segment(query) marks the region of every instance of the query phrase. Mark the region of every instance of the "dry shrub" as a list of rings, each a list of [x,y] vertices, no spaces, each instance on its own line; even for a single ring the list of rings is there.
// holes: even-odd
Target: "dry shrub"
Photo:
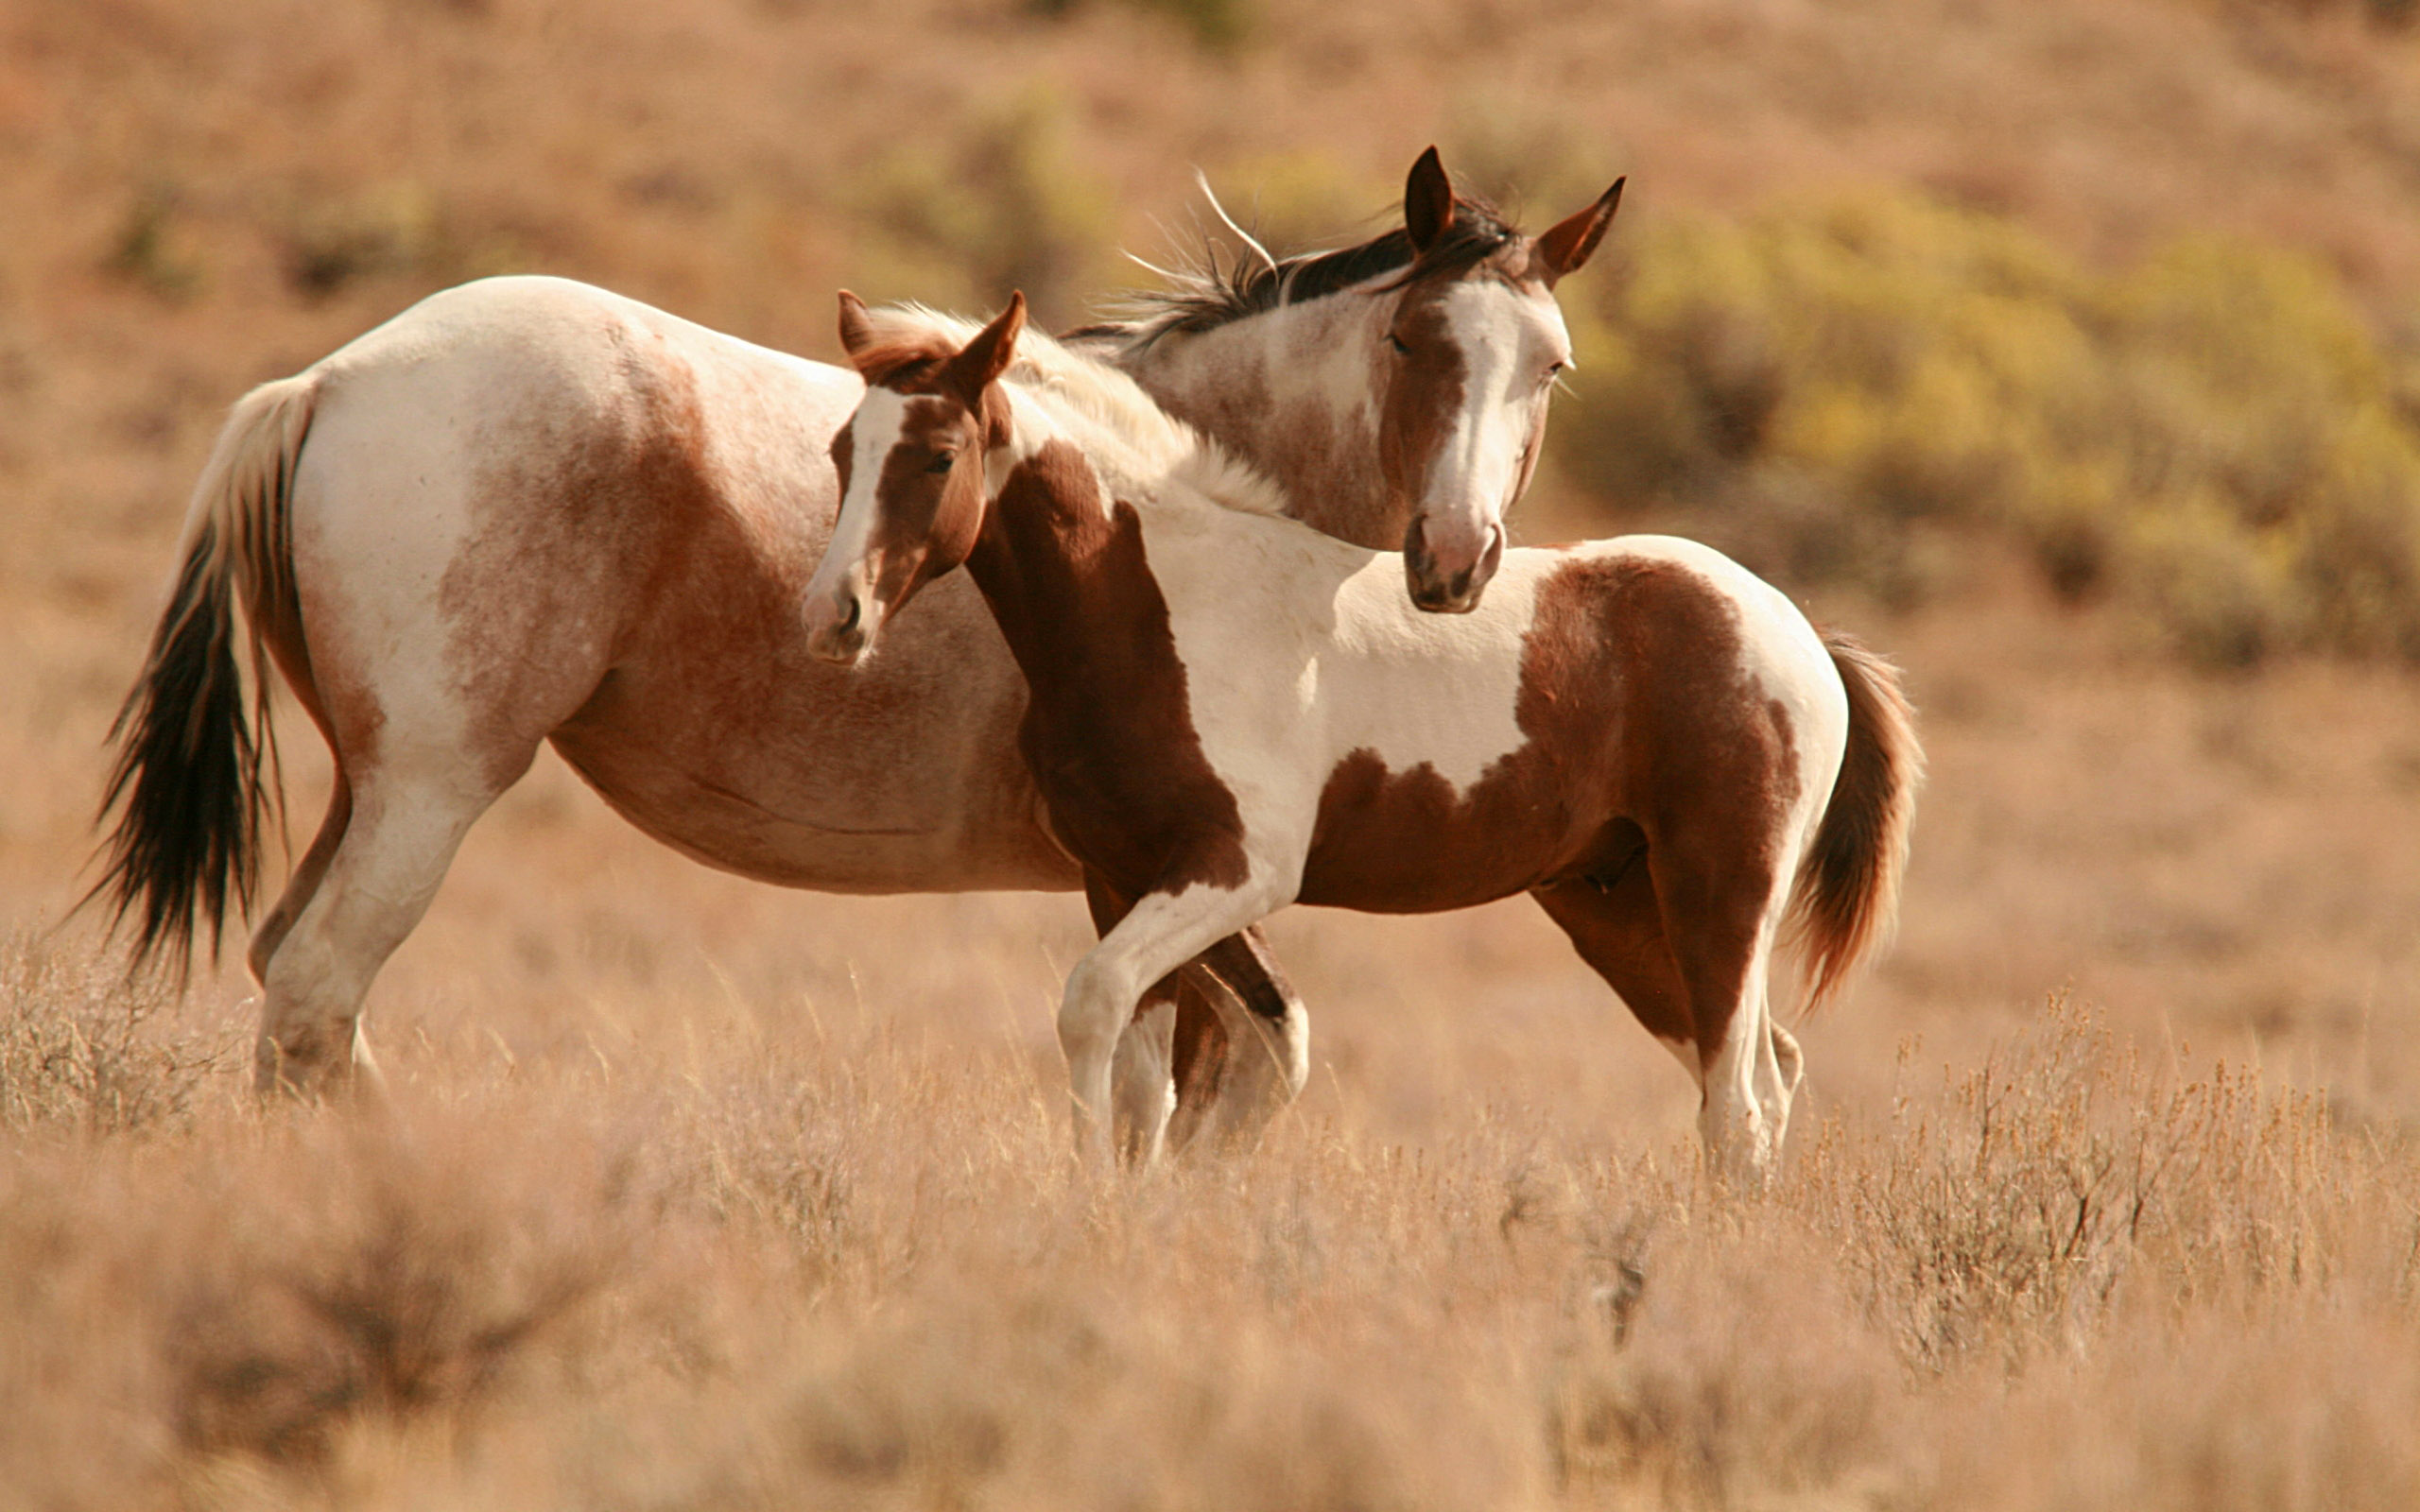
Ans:
[[[1552,1109],[1474,1106],[1425,1145],[1392,1145],[1327,1119],[1291,1118],[1258,1154],[1098,1180],[1071,1170],[1053,1071],[1012,1045],[926,1044],[880,1019],[841,1033],[774,1018],[634,1034],[614,1061],[532,1053],[492,1084],[433,1042],[394,1048],[402,1111],[386,1126],[303,1109],[200,1115],[164,1139],[102,1133],[0,1148],[0,1395],[33,1405],[0,1418],[0,1481],[47,1506],[221,1505],[1066,1507],[2387,1505],[2419,1475],[2420,1174],[2406,1148],[2338,1129],[2322,1102],[2238,1071],[2146,1068],[2091,1017],[2060,1007],[1971,1072],[1907,1090],[1873,1126],[1835,1124],[1763,1194],[1704,1186],[1693,1151],[1609,1151],[1570,1138]]]
[[[1906,1413],[1888,1342],[1862,1321],[1820,1237],[1777,1212],[1757,1212],[1699,1231],[1675,1234],[1638,1271],[1638,1291],[1624,1306],[1635,1323],[1576,1331],[1548,1373],[1547,1445],[1557,1481],[1568,1494],[1617,1496],[1634,1504],[1703,1507],[1771,1504],[1790,1497],[1845,1497],[1890,1478],[1904,1448],[1889,1426]]]
[[[1405,1393],[1340,1369],[1332,1356],[1269,1338],[1253,1321],[1238,1315],[1228,1330],[1186,1325],[1115,1285],[1074,1288],[1047,1274],[1043,1279],[968,1278],[974,1284],[920,1291],[907,1318],[857,1329],[850,1344],[786,1393],[786,1405],[757,1432],[752,1502],[842,1507],[1108,1504],[1166,1508],[1376,1509],[1433,1505],[1439,1454],[1420,1445],[1401,1413]]]
[[[1991,1432],[1945,1435],[1932,1483],[1941,1503],[1979,1509],[2118,1506],[2158,1512],[2304,1512],[2411,1507],[2420,1496],[2420,1342],[2408,1305],[2376,1297],[2311,1294],[2248,1315],[2225,1310],[2135,1317],[2107,1347],[2041,1366],[2020,1381],[1979,1383],[1945,1405],[1990,1422]]]
[[[129,979],[99,961],[62,951],[38,936],[18,935],[0,950],[0,1130],[93,1133],[154,1132],[189,1124],[199,1093],[234,1060],[229,1036],[184,1030],[172,1022],[173,994],[158,980]]]
[[[2094,1017],[2055,1001],[2043,1022],[1930,1099],[1898,1098],[1887,1127],[1858,1138],[1829,1125],[1801,1168],[1798,1200],[1833,1234],[1867,1304],[1912,1366],[1942,1371],[1983,1355],[2017,1367],[2038,1350],[2084,1348],[2104,1334],[2119,1301],[2176,1309],[2304,1297],[2342,1280],[2350,1248],[2377,1238],[2363,1232],[2364,1209],[2400,1171],[2377,1150],[2336,1134],[2324,1097],[2264,1088],[2257,1074],[2218,1064],[2197,1076],[2150,1071]]]
[[[272,1140],[246,1192],[223,1187],[210,1197],[228,1211],[195,1240],[170,1312],[167,1363],[179,1439],[189,1452],[307,1461],[324,1454],[337,1430],[357,1418],[463,1417],[480,1407],[537,1349],[563,1335],[618,1263],[623,1218],[614,1209],[613,1174],[587,1168],[596,1149],[532,1130],[309,1127]],[[531,1136],[567,1160],[499,1158],[506,1140]]]
[[[2228,667],[2294,649],[2420,659],[2420,435],[2400,369],[2325,267],[2282,251],[2217,237],[2186,237],[2117,275],[2096,273],[2005,219],[1879,192],[1819,206],[1782,206],[1744,222],[1685,218],[1634,229],[1630,271],[1580,324],[1583,363],[1557,445],[1575,480],[1608,499],[1672,498],[1763,569],[1800,581],[1852,581],[1904,601],[1938,578],[1924,556],[1944,529],[2012,536],[2034,557],[2052,591],[2070,598],[2114,594],[2192,662]]]
[[[200,1122],[185,1139],[0,1154],[0,1264],[8,1305],[0,1328],[0,1395],[41,1405],[0,1433],[0,1483],[47,1486],[49,1505],[130,1506],[171,1497],[175,1486],[237,1484],[274,1469],[316,1474],[342,1442],[364,1432],[463,1434],[492,1403],[537,1397],[597,1350],[600,1291],[630,1266],[635,1200],[595,1138],[523,1117],[409,1118],[391,1127],[288,1109],[268,1129],[240,1117]],[[60,1452],[67,1443],[94,1443],[101,1457],[88,1462]]]
[[[1209,53],[1222,56],[1231,54],[1251,39],[1259,22],[1259,8],[1254,0],[1122,0],[1126,7],[1136,11],[1159,15],[1183,27],[1198,46]],[[1066,16],[1078,9],[1079,0],[1025,0],[1025,8],[1036,15],[1054,17]]]

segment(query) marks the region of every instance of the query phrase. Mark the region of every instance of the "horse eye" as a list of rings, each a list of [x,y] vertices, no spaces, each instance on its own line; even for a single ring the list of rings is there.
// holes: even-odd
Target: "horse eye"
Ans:
[[[1391,331],[1388,335],[1388,340],[1393,351],[1399,354],[1409,355],[1410,352],[1409,346],[1397,335]]]
[[[957,458],[957,452],[949,450],[938,452],[927,465],[925,472],[930,474],[947,474],[953,468]]]

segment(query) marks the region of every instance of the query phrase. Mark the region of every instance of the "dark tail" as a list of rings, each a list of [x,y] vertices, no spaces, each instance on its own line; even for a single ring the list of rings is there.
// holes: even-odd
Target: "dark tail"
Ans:
[[[152,638],[147,661],[110,733],[117,751],[98,820],[109,824],[106,870],[84,901],[106,898],[113,932],[132,924],[134,965],[139,969],[164,955],[181,977],[189,971],[196,929],[206,915],[214,960],[232,900],[248,914],[256,890],[262,846],[262,816],[278,792],[274,734],[268,718],[270,638],[300,648],[300,615],[293,584],[289,507],[295,466],[310,424],[318,385],[307,375],[262,386],[235,405],[196,490],[175,590]],[[235,611],[240,598],[244,615],[242,657]],[[248,702],[241,660],[251,663]]]
[[[1828,805],[1793,886],[1792,922],[1808,968],[1808,1012],[1819,1008],[1836,995],[1852,971],[1887,936],[1895,920],[1916,793],[1923,778],[1924,759],[1897,667],[1847,635],[1825,631],[1824,641],[1848,695],[1849,725],[1845,756]]]

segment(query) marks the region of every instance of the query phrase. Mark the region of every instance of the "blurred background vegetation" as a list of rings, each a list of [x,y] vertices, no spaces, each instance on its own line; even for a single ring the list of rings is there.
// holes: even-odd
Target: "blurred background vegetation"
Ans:
[[[2007,220],[1908,193],[1879,191],[1777,206],[1748,217],[1679,216],[1632,230],[1624,273],[1573,301],[1582,367],[1560,416],[1558,455],[1577,485],[1602,501],[1655,500],[1787,581],[1852,581],[1889,600],[1924,598],[1955,576],[1955,555],[1979,540],[2014,545],[2062,600],[2114,599],[2184,657],[2228,667],[2293,650],[2420,658],[2420,361],[2367,321],[2341,281],[2317,261],[2235,235],[2187,234],[2118,267],[2094,268]]]
[[[2050,605],[2104,610],[2147,646],[2213,669],[2294,655],[2420,661],[2420,76],[2412,7],[2399,0],[2153,0],[1952,9],[1899,0],[1797,25],[1743,3],[1547,16],[1479,0],[1292,10],[1244,0],[927,0],[877,23],[819,0],[717,0],[567,11],[550,0],[382,0],[313,10],[264,0],[198,13],[165,0],[128,0],[110,14],[48,0],[0,16],[0,146],[21,168],[1,188],[0,380],[24,391],[0,422],[0,473],[32,480],[31,518],[84,517],[97,497],[136,508],[137,479],[78,477],[70,438],[119,425],[160,459],[139,487],[172,501],[220,405],[246,381],[291,369],[428,291],[482,273],[532,269],[584,277],[769,344],[825,355],[832,288],[983,311],[1021,287],[1050,323],[1072,325],[1143,274],[1119,250],[1165,259],[1217,229],[1187,178],[1197,163],[1234,213],[1279,249],[1330,245],[1383,230],[1410,156],[1437,139],[1462,183],[1542,227],[1628,171],[1633,194],[1600,261],[1563,291],[1579,351],[1528,533],[1668,528],[1711,540],[1792,589],[1855,592],[1890,610],[1932,603],[2014,561]],[[132,400],[79,389],[73,352],[117,349],[137,355]]]

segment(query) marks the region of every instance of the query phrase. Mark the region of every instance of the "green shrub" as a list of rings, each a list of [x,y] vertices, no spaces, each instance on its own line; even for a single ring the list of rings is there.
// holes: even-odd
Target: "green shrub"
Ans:
[[[2401,372],[2330,273],[2297,256],[2224,238],[2190,237],[2116,275],[2087,269],[2006,220],[1903,195],[1867,194],[1824,205],[1784,207],[1745,222],[1685,217],[1634,230],[1628,273],[1573,322],[1583,363],[1556,445],[1568,475],[1612,503],[1664,500],[1703,512],[1711,533],[1776,574],[1859,582],[1896,597],[1923,592],[1927,543],[1994,534],[2018,541],[2063,597],[2117,596],[2185,656],[2208,664],[2242,664],[2291,649],[2420,657],[2420,428]]]
[[[1186,29],[1197,45],[1207,52],[1221,55],[1231,54],[1249,40],[1258,22],[1258,7],[1253,0],[1123,0],[1129,9],[1164,17]],[[1067,16],[1079,9],[1079,0],[1027,0],[1027,9],[1033,14],[1054,18]]]
[[[202,267],[183,247],[175,224],[180,197],[172,187],[154,183],[134,198],[118,226],[105,266],[112,272],[172,302],[182,301],[198,291],[203,281]]]
[[[1080,290],[1092,284],[1098,249],[1110,242],[1114,213],[1106,189],[1073,160],[1065,102],[1047,85],[1038,84],[977,117],[942,148],[903,147],[878,161],[851,194],[862,224],[856,275],[859,288],[871,298],[912,298],[968,312],[994,310],[1021,288],[1050,325],[1073,312]]]

